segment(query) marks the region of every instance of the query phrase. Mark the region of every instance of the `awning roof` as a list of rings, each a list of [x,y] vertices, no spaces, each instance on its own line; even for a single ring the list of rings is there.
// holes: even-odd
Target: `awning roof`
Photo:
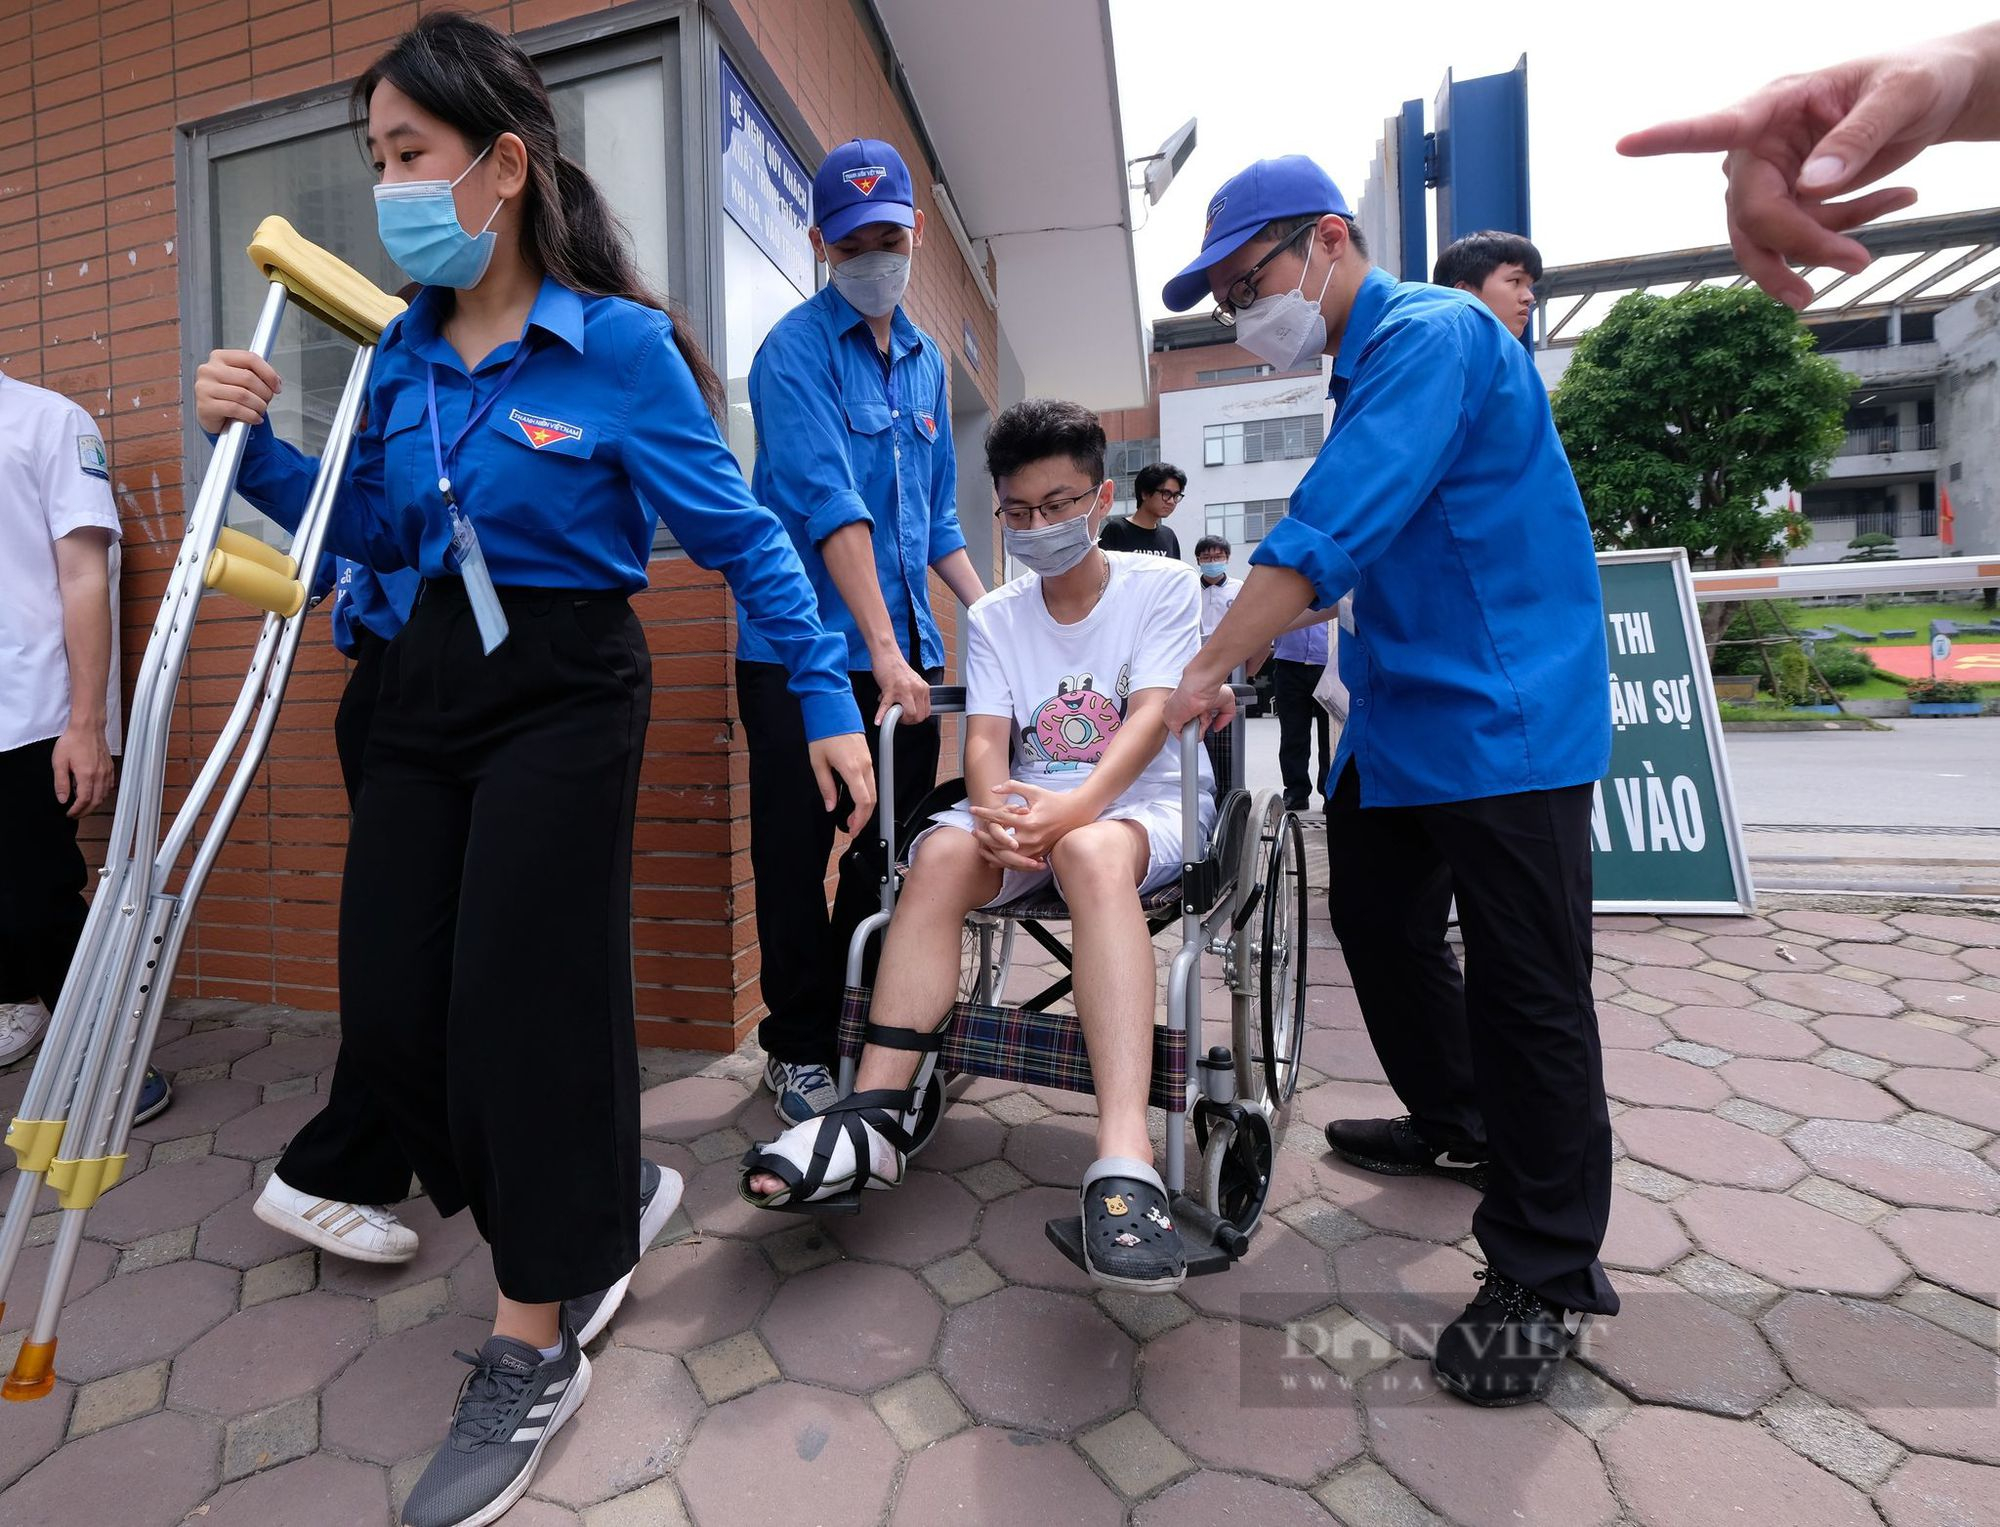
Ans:
[[[874,0],[969,236],[993,247],[1000,327],[1021,368],[1026,394],[1068,397],[1102,411],[1141,405],[1148,392],[1145,333],[1136,286],[1125,150],[1117,99],[1108,0],[1006,0]],[[950,240],[941,227],[926,241],[948,249]]]

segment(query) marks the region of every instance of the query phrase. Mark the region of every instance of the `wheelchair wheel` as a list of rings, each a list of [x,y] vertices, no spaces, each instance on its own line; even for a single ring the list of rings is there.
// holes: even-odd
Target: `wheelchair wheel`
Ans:
[[[1262,1112],[1253,1106],[1233,1103],[1224,1105],[1199,1104],[1195,1110],[1194,1127],[1201,1153],[1199,1202],[1247,1236],[1253,1231],[1261,1216],[1269,1190],[1274,1161],[1272,1130]]]
[[[988,966],[990,1000],[994,1005],[1004,1001],[1007,981],[1011,971],[1016,925],[1009,919],[993,929],[990,960]],[[965,1001],[977,1001],[982,976],[979,929],[974,923],[968,923],[963,927],[960,998]]]
[[[1261,941],[1258,952],[1261,1051],[1266,1092],[1273,1114],[1288,1105],[1296,1088],[1304,1034],[1307,979],[1308,898],[1303,833],[1296,814],[1288,811],[1279,817],[1269,838],[1269,852],[1263,885]]]

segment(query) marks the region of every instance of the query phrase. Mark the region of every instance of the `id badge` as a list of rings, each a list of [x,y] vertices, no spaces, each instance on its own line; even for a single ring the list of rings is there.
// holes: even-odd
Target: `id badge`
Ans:
[[[508,637],[509,627],[474,527],[453,502],[449,507],[451,531],[448,559],[463,580],[481,638],[484,653],[489,655]]]

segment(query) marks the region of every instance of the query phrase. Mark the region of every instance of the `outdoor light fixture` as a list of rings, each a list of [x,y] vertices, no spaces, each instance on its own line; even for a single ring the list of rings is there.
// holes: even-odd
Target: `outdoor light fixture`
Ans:
[[[1128,182],[1130,190],[1144,190],[1149,205],[1157,204],[1193,151],[1197,140],[1197,119],[1192,118],[1170,135],[1155,154],[1127,161],[1128,170],[1139,165],[1146,166],[1138,180]]]

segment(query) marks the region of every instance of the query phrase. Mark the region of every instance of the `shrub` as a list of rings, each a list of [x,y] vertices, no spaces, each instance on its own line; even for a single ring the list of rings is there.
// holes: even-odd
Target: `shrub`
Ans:
[[[1978,690],[1971,684],[1946,679],[1921,681],[1910,684],[1907,691],[1908,697],[1913,703],[1961,703],[1974,701],[1979,698]]]
[[[1820,644],[1815,651],[1814,660],[1827,683],[1838,690],[1862,684],[1878,676],[1879,671],[1867,652],[1850,646]]]

